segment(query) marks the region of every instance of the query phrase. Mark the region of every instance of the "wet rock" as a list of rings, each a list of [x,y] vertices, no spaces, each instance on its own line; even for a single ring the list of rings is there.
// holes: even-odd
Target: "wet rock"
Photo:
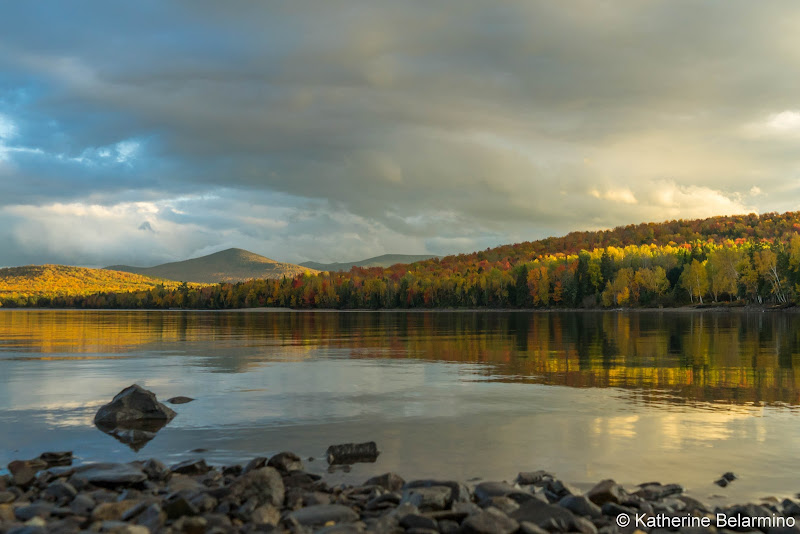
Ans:
[[[190,460],[187,460],[174,465],[170,469],[172,472],[190,476],[203,475],[209,472],[211,469],[203,459],[194,459]]]
[[[588,499],[598,506],[603,506],[605,503],[610,502],[617,504],[621,503],[625,497],[625,493],[621,486],[617,484],[614,480],[606,479],[595,485],[587,494]]]
[[[103,503],[97,506],[91,513],[91,519],[94,521],[119,521],[127,511],[139,504],[139,501],[125,500],[123,501],[108,503]]]
[[[74,499],[77,494],[77,490],[72,485],[67,482],[59,480],[56,480],[47,486],[43,494],[46,499],[62,503],[67,503]]]
[[[717,485],[724,488],[728,486],[729,482],[728,480],[724,478],[721,478],[713,482]]]
[[[159,504],[155,503],[150,505],[140,514],[136,518],[136,523],[147,528],[152,532],[157,532],[165,523],[168,517]]]
[[[285,488],[279,473],[274,468],[268,467],[264,467],[255,470],[243,475],[234,481],[230,486],[230,496],[240,502],[246,501],[254,498],[258,505],[269,504],[277,506],[282,506],[285,494]]]
[[[251,513],[250,521],[256,524],[277,526],[281,517],[280,510],[275,506],[267,504],[258,507]]]
[[[381,475],[370,478],[363,484],[366,486],[379,486],[389,491],[394,492],[399,491],[405,483],[404,479],[395,473],[389,472]]]
[[[480,513],[470,516],[463,521],[461,528],[462,532],[466,534],[510,534],[519,530],[519,523],[515,520],[507,516],[498,510],[493,508],[489,508]]]
[[[196,399],[184,396],[177,396],[166,400],[168,403],[177,405],[184,404],[194,401]]]
[[[82,516],[86,516],[90,515],[92,509],[96,506],[96,502],[89,496],[85,494],[79,494],[71,501],[70,508],[75,515]]]
[[[428,529],[436,531],[438,528],[438,524],[436,520],[419,514],[408,514],[400,518],[399,525],[406,529],[420,528],[423,529]]]
[[[524,521],[520,523],[520,528],[519,532],[522,534],[548,534],[548,532],[537,525],[529,522]]]
[[[79,482],[87,483],[106,488],[110,488],[127,487],[140,485],[147,480],[146,474],[140,469],[128,464],[102,463],[104,464],[93,464],[77,470],[71,479],[71,484],[75,485],[72,480]]]
[[[379,452],[374,441],[362,443],[351,443],[329,446],[326,452],[326,457],[329,465],[363,463],[374,463],[377,459]]]
[[[46,519],[50,516],[54,506],[48,503],[35,503],[27,506],[22,506],[14,509],[14,516],[18,521],[25,522],[35,517]]]
[[[529,492],[513,486],[504,482],[483,482],[476,486],[474,491],[475,499],[479,502],[495,497],[507,497],[518,503],[523,503],[536,497]]]
[[[505,496],[495,496],[481,501],[481,507],[486,508],[492,507],[497,509],[507,515],[510,514],[519,509],[519,504],[514,500]]]
[[[451,492],[451,496],[446,505],[449,507],[458,502],[470,502],[472,497],[470,490],[464,484],[455,481],[424,479],[422,480],[416,480],[408,482],[403,486],[403,490],[417,488],[438,486],[450,488]]]
[[[431,486],[429,487],[421,487],[405,489],[402,495],[401,503],[408,503],[413,505],[421,510],[426,511],[442,510],[448,507],[448,503],[451,501],[452,489],[445,486]]]
[[[516,479],[516,483],[522,485],[536,485],[540,484],[549,478],[551,480],[555,478],[551,473],[543,470],[538,470],[531,472],[520,472]]]
[[[666,497],[679,494],[684,491],[683,487],[677,484],[670,484],[664,485],[656,482],[654,483],[648,483],[640,485],[640,489],[633,493],[649,501],[653,501],[665,498]]]
[[[173,472],[161,462],[155,459],[149,459],[141,465],[141,469],[145,474],[149,480],[156,482],[165,482],[169,480]]]
[[[269,458],[263,457],[256,457],[249,461],[243,469],[242,474],[245,474],[258,469],[262,468],[266,466]]]
[[[33,483],[36,477],[36,473],[42,469],[46,468],[46,463],[40,460],[36,459],[35,460],[19,461],[12,461],[7,467],[12,476],[12,483],[17,486],[24,488],[27,487]]]
[[[518,522],[529,522],[548,530],[559,530],[566,532],[570,530],[574,524],[574,514],[568,510],[557,505],[547,504],[537,500],[531,500],[521,505],[520,509],[510,515],[510,517]]]
[[[267,463],[267,465],[276,469],[281,473],[286,474],[292,471],[301,471],[305,469],[302,461],[299,456],[291,452],[281,452],[271,457]]]
[[[172,531],[187,534],[205,534],[207,529],[207,520],[202,517],[180,517],[172,526]]]
[[[577,496],[572,495],[565,497],[558,502],[558,505],[563,507],[577,515],[594,518],[602,517],[602,512],[600,507],[584,496]]]
[[[167,423],[160,422],[129,423],[132,425],[137,425],[141,428],[110,427],[106,427],[102,425],[96,425],[100,430],[113,437],[136,452],[142,449],[144,446],[155,438],[157,433]]]
[[[10,503],[16,500],[16,496],[13,492],[7,491],[0,491],[0,505]]]
[[[300,524],[306,526],[315,526],[324,525],[329,522],[340,523],[344,523],[357,521],[360,516],[350,508],[346,506],[335,504],[329,505],[317,505],[304,508],[291,512],[287,517],[296,521]]]
[[[169,421],[175,417],[176,413],[158,401],[154,393],[135,384],[126,388],[116,395],[111,402],[101,407],[98,411],[94,420],[95,424],[99,424],[111,426],[121,426],[142,421],[153,420]]]
[[[721,478],[722,478],[730,482],[735,481],[738,477],[732,472],[727,472],[723,474]]]

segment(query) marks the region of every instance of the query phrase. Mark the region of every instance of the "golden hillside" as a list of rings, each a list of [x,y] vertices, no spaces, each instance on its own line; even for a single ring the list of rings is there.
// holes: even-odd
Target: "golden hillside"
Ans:
[[[45,297],[86,295],[104,292],[126,292],[148,290],[160,284],[168,288],[180,286],[178,282],[160,280],[142,275],[103,269],[97,269],[58,265],[31,265],[27,266],[0,269],[0,299],[35,298]]]

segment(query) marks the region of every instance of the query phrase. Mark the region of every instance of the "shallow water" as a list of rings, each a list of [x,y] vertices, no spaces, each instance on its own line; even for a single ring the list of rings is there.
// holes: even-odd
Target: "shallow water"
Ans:
[[[791,496],[800,490],[794,466],[799,458],[800,416],[800,315],[759,313],[468,312],[262,312],[56,311],[0,310],[0,465],[49,450],[73,450],[82,461],[117,460],[156,457],[169,461],[201,456],[220,465],[287,450],[318,459],[307,464],[311,471],[325,472],[323,452],[332,443],[375,440],[382,451],[378,461],[328,475],[330,480],[360,482],[370,475],[393,470],[407,477],[512,479],[518,471],[544,468],[581,487],[607,477],[629,485],[652,480],[683,483],[693,496],[706,500],[755,500],[769,495]],[[180,394],[198,399],[173,408],[180,414],[137,453],[93,426],[96,409],[134,381],[154,391],[162,400]],[[724,490],[712,484],[724,471],[733,471],[741,478]]]

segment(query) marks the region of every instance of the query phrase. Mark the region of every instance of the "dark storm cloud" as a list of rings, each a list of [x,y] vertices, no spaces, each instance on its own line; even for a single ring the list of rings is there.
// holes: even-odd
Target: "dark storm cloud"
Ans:
[[[73,244],[85,262],[106,261],[100,244],[113,241],[113,233],[99,239],[92,234],[102,215],[106,228],[125,228],[147,216],[160,231],[132,250],[143,262],[236,244],[287,260],[346,260],[386,252],[452,252],[582,229],[649,220],[775,209],[798,200],[796,150],[800,135],[800,60],[794,37],[800,29],[800,9],[792,2],[496,2],[467,0],[451,3],[330,1],[326,2],[15,3],[4,6],[0,24],[0,174],[3,216],[14,223],[4,236],[19,246],[54,213],[80,213],[89,226]],[[64,256],[42,237],[14,257]],[[162,222],[176,235],[193,235],[176,248]],[[313,253],[298,246],[314,242]]]

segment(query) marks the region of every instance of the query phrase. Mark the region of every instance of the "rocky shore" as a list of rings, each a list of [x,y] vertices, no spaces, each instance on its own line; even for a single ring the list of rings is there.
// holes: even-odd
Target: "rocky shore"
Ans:
[[[405,480],[396,473],[379,474],[360,485],[329,485],[323,477],[307,472],[301,458],[290,452],[256,458],[245,465],[209,466],[202,458],[168,466],[154,459],[123,464],[107,463],[72,466],[72,453],[46,453],[35,459],[10,463],[8,469],[11,474],[0,477],[0,534],[103,532],[135,534],[158,533],[198,534],[267,532],[319,533],[388,533],[543,534],[547,532],[575,532],[583,534],[681,531],[694,534],[726,530],[762,532],[769,534],[800,533],[793,521],[800,516],[800,503],[790,500],[712,508],[684,494],[681,485],[652,482],[625,489],[611,480],[603,480],[585,494],[544,471],[519,473],[515,481],[480,482],[473,485],[447,480]],[[740,518],[784,518],[784,522],[765,523],[755,528]],[[725,529],[716,527],[720,518],[729,518]],[[706,517],[711,526],[697,526]]]

